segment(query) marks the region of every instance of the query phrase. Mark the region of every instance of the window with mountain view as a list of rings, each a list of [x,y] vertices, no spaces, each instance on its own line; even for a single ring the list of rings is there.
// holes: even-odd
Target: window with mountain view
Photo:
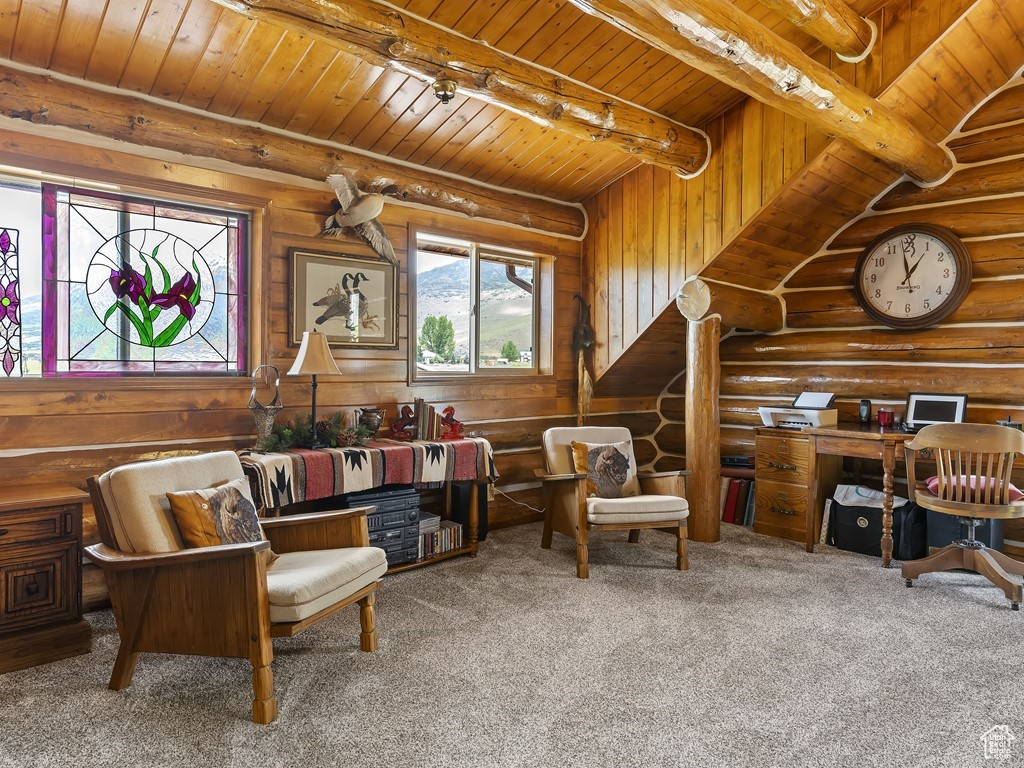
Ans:
[[[410,289],[415,297],[415,375],[445,375],[501,373],[532,373],[538,370],[535,354],[538,338],[538,259],[533,256],[472,242],[420,233],[416,238],[417,245]]]
[[[6,219],[0,221],[0,377],[86,375],[239,373],[246,371],[245,336],[245,302],[243,272],[247,220],[244,215],[180,204],[28,182],[0,181],[0,207]]]

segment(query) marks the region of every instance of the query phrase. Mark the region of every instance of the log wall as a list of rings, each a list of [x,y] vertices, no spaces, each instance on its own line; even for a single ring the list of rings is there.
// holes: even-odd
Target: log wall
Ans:
[[[1020,139],[1024,137],[1024,89],[1019,78],[987,101],[948,142],[958,161],[957,172],[943,184],[926,190],[898,182],[861,217],[834,237],[828,247],[793,272],[779,293],[787,308],[785,331],[770,335],[735,333],[721,342],[721,452],[753,454],[753,427],[759,424],[757,405],[789,402],[801,390],[835,391],[842,420],[855,420],[860,398],[871,399],[873,412],[885,405],[902,415],[908,391],[968,394],[967,421],[989,423],[1005,418],[1024,419],[1024,176],[1012,173],[1019,163]],[[911,221],[948,226],[965,241],[974,265],[974,281],[961,307],[938,326],[916,332],[877,327],[858,305],[851,285],[857,255],[875,236],[893,226]],[[662,412],[668,405],[677,411],[675,388],[662,400]],[[1024,540],[1024,526],[1013,525],[1011,537]]]

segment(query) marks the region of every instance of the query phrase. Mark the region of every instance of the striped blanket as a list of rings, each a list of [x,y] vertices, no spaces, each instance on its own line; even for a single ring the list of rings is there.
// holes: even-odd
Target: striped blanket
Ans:
[[[355,492],[390,484],[435,484],[447,481],[494,480],[498,477],[490,444],[484,438],[469,438],[461,440],[434,442],[402,442],[382,440],[348,448],[294,449],[281,453],[241,452],[240,459],[254,492],[254,499],[260,508],[277,508],[288,504]]]

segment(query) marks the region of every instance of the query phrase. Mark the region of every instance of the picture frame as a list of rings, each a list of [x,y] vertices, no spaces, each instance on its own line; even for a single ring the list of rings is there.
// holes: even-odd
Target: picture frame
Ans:
[[[951,394],[912,392],[908,394],[904,416],[904,422],[916,428],[939,423],[959,423],[963,422],[966,411],[967,394]]]
[[[289,346],[299,346],[304,331],[317,330],[325,334],[331,347],[393,350],[398,348],[398,271],[395,265],[382,257],[339,253],[293,247],[289,249],[291,283],[290,292]]]

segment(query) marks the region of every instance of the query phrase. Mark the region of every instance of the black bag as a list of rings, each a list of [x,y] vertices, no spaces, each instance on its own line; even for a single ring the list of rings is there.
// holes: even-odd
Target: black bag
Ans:
[[[882,509],[878,507],[845,505],[831,500],[829,523],[826,542],[841,549],[881,558]],[[927,517],[925,510],[912,503],[908,502],[893,510],[893,557],[900,560],[912,560],[927,556]]]

